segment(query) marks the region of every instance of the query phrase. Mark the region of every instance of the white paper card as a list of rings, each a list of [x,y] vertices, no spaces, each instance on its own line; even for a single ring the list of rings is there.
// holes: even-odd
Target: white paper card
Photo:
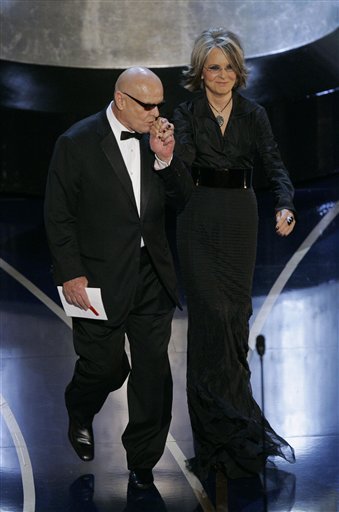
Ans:
[[[57,286],[61,302],[67,316],[72,317],[77,317],[86,318],[94,320],[107,320],[107,317],[102,300],[100,288],[85,288],[92,307],[95,311],[95,312],[90,309],[85,311],[76,306],[68,304],[63,294],[62,286]],[[98,315],[95,314],[97,311]]]

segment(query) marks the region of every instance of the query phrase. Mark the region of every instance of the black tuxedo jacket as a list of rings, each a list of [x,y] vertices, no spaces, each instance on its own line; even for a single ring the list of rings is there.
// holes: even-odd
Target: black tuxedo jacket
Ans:
[[[143,238],[160,279],[174,302],[178,305],[175,271],[165,231],[165,207],[167,203],[178,210],[182,209],[192,190],[192,181],[181,161],[174,157],[170,166],[160,171],[154,171],[154,153],[149,149],[149,136],[145,134],[140,142],[141,156],[141,209],[139,217],[130,179],[117,143],[106,117],[106,109],[75,124],[57,140],[48,175],[45,200],[45,222],[48,240],[52,256],[55,284],[61,284],[78,276],[87,276],[89,287],[101,287],[103,300],[110,321],[117,322],[121,321],[132,302],[138,276],[141,236]]]

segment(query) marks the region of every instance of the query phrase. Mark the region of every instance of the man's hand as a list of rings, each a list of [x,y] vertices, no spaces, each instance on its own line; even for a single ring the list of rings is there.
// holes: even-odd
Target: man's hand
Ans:
[[[175,144],[174,133],[174,125],[170,123],[167,119],[162,117],[158,117],[154,122],[150,131],[150,146],[152,150],[160,160],[169,163],[172,158]]]
[[[63,293],[67,302],[86,311],[91,305],[87,295],[86,288],[88,284],[88,280],[85,276],[81,276],[68,281],[63,284]]]

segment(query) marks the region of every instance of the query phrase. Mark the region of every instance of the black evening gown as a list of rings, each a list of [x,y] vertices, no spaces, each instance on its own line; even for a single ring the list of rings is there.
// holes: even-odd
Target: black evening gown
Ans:
[[[251,294],[256,252],[258,217],[256,197],[253,189],[212,188],[200,186],[194,188],[192,197],[177,220],[177,240],[181,274],[186,294],[188,315],[188,344],[187,389],[189,411],[195,446],[195,457],[189,461],[191,468],[200,479],[205,479],[211,469],[220,469],[231,479],[260,473],[267,456],[281,456],[290,461],[294,462],[294,452],[287,442],[276,434],[262,414],[252,395],[250,380],[250,369],[247,361],[249,326],[248,322],[252,312]],[[188,149],[183,144],[182,155]],[[181,117],[176,122],[180,129]]]

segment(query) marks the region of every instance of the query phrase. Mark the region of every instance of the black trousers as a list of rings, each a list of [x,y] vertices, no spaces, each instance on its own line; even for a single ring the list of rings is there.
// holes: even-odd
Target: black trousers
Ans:
[[[122,438],[127,455],[127,464],[129,469],[142,468],[153,468],[163,453],[171,419],[172,397],[172,379],[168,355],[168,345],[171,333],[171,326],[174,310],[174,304],[156,275],[146,249],[142,249],[138,284],[132,308],[126,315],[125,321],[121,325],[112,327],[106,322],[73,318],[73,338],[75,350],[78,356],[72,380],[66,389],[65,396],[66,404],[70,417],[77,419],[83,425],[91,424],[95,414],[99,412],[110,392],[120,388],[128,376],[127,390],[129,421]],[[125,351],[125,333],[130,344],[131,366]]]

